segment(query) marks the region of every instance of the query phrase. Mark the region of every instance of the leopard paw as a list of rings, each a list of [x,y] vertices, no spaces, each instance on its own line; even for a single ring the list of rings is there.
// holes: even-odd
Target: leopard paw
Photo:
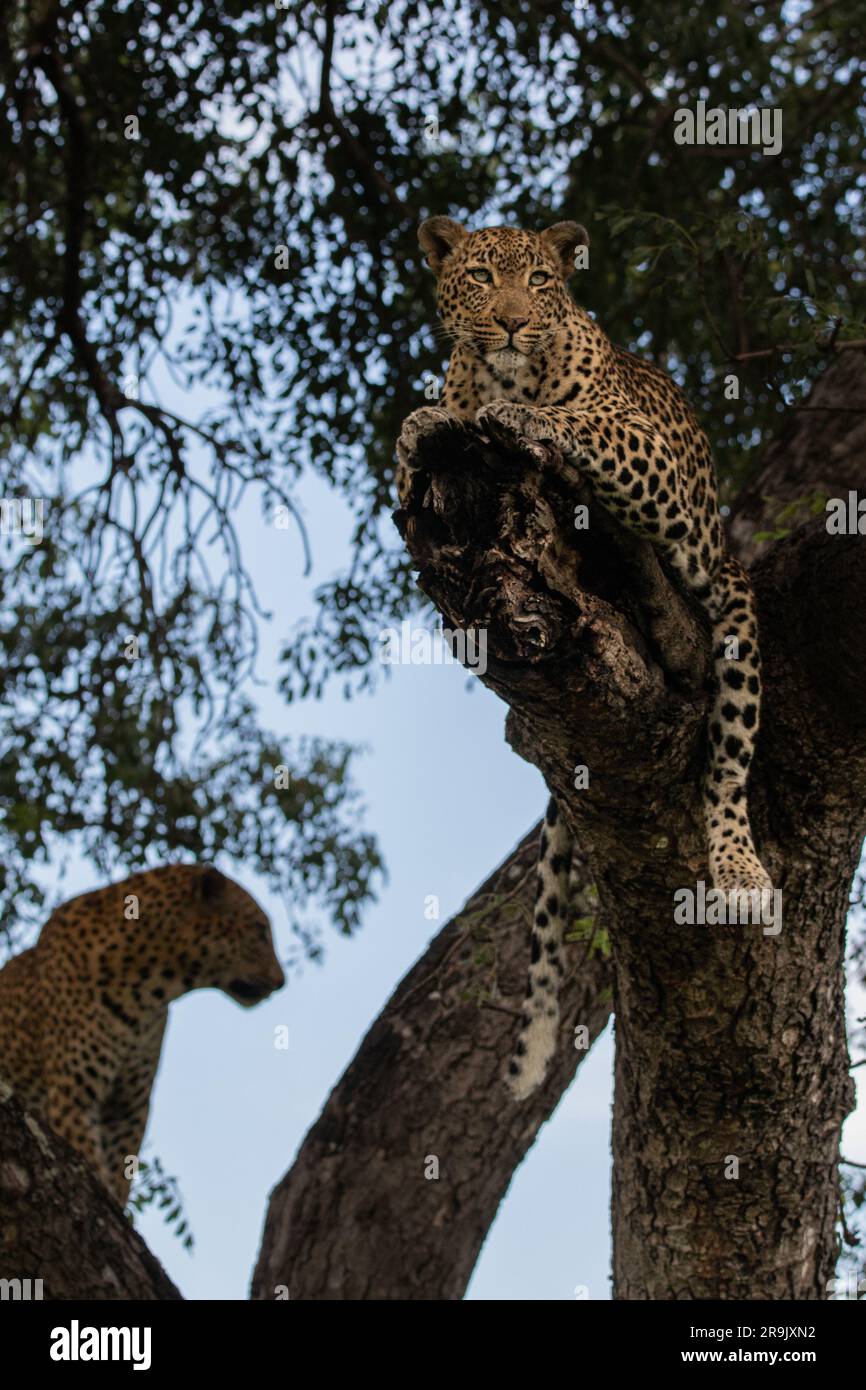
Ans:
[[[403,422],[397,445],[397,454],[401,462],[410,467],[422,441],[429,441],[439,432],[445,433],[458,426],[461,422],[442,407],[425,407],[412,412]]]
[[[418,454],[431,444],[435,444],[436,438],[460,426],[461,422],[442,407],[425,407],[412,412],[403,422],[396,446],[397,462],[395,477],[396,488],[400,503],[404,505],[411,489],[413,472],[423,466]]]
[[[497,440],[510,447],[518,447],[521,451],[530,455],[540,463],[546,462],[549,457],[545,446],[559,444],[552,426],[542,413],[532,407],[508,401],[496,401],[482,407],[476,414],[476,421],[480,429],[495,441]]]
[[[481,407],[476,413],[477,425],[495,438],[501,437],[509,441],[525,439],[542,442],[545,422],[536,409],[518,403],[498,400]]]
[[[735,923],[753,923],[775,919],[776,905],[772,881],[757,856],[752,853],[741,852],[738,858],[728,857],[717,860],[711,869],[714,888],[724,894],[727,912],[727,921]]]
[[[714,888],[728,894],[736,892],[773,892],[773,886],[771,878],[755,854],[746,850],[735,852],[729,850],[715,855],[711,852],[711,872]]]

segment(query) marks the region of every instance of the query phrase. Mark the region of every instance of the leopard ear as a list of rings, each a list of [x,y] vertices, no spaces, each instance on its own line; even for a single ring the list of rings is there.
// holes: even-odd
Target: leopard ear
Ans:
[[[540,235],[542,240],[560,264],[563,277],[567,279],[576,270],[575,257],[577,249],[582,246],[589,247],[590,240],[586,229],[581,225],[574,222],[559,222],[544,230]]]
[[[225,889],[227,881],[224,875],[212,865],[202,865],[198,884],[199,895],[204,902],[212,902],[221,896]]]
[[[445,260],[468,235],[464,227],[452,219],[444,216],[434,216],[421,223],[418,230],[418,242],[425,254],[429,267],[438,275]]]

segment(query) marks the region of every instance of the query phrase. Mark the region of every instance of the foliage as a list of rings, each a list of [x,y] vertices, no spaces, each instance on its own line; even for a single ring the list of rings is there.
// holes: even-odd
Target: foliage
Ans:
[[[194,1248],[194,1236],[184,1212],[183,1201],[176,1178],[166,1173],[158,1156],[154,1155],[150,1160],[140,1159],[137,1172],[131,1186],[127,1208],[131,1213],[138,1214],[155,1204],[162,1213],[164,1221],[185,1249],[191,1254]]]
[[[319,587],[316,618],[285,637],[282,688],[288,698],[317,693],[335,673],[348,692],[373,682],[376,633],[419,599],[390,521],[393,442],[404,414],[423,402],[424,373],[441,374],[445,346],[433,335],[433,285],[415,244],[417,218],[433,212],[534,226],[574,216],[591,230],[591,269],[576,276],[575,292],[617,341],[672,367],[702,414],[728,488],[748,477],[759,447],[792,395],[802,395],[828,356],[864,334],[863,9],[853,0],[775,5],[729,0],[713,5],[610,0],[578,6],[513,0],[371,3],[226,0],[11,0],[0,23],[0,281],[0,496],[44,497],[49,528],[43,546],[10,548],[3,574],[3,912],[39,909],[35,862],[75,830],[93,857],[134,867],[144,854],[238,854],[276,876],[288,895],[307,881],[345,926],[375,887],[377,850],[348,817],[347,750],[298,753],[293,775],[316,792],[277,804],[262,772],[275,754],[249,692],[261,622],[234,523],[246,498],[269,525],[279,505],[305,540],[294,494],[305,470],[327,479],[352,508],[355,536],[347,569]],[[782,152],[676,144],[674,112],[701,99],[729,107],[771,106],[784,113]],[[144,654],[133,670],[119,654],[126,633],[142,634]],[[723,376],[737,372],[740,400],[724,399]],[[176,399],[207,402],[202,414],[186,416]]]
[[[313,898],[344,931],[356,926],[382,869],[375,841],[359,828],[361,808],[350,777],[351,750],[339,743],[307,740],[291,746],[260,726],[252,692],[262,614],[239,545],[235,518],[248,495],[270,524],[280,507],[306,545],[291,493],[301,465],[289,396],[264,411],[264,386],[244,286],[255,294],[263,272],[265,243],[299,208],[257,197],[258,182],[294,185],[291,157],[282,155],[286,115],[277,111],[279,70],[288,50],[279,19],[231,2],[204,16],[198,3],[76,4],[8,7],[0,31],[0,152],[4,298],[0,307],[1,497],[42,499],[45,537],[34,545],[9,535],[0,576],[2,759],[0,767],[0,918],[25,924],[45,916],[39,868],[82,848],[103,874],[172,858],[229,856],[257,869],[285,896],[295,930],[313,951],[317,934],[306,913]],[[166,407],[167,391],[214,402],[202,418],[186,421]],[[274,767],[289,765],[286,787],[275,788]],[[241,128],[246,119],[256,123],[255,151]],[[286,287],[270,285],[276,312]]]
[[[781,507],[775,514],[773,529],[755,532],[752,538],[756,541],[768,541],[782,539],[791,533],[796,526],[814,517],[825,513],[827,503],[830,499],[826,493],[816,490],[809,494],[793,499]],[[764,498],[768,505],[772,507],[774,499]]]

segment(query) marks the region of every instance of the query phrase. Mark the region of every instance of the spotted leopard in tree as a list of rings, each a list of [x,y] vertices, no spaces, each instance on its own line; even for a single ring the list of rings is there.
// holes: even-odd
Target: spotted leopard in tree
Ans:
[[[74,898],[56,908],[33,947],[12,958],[0,971],[0,1078],[10,1085],[27,1110],[41,1117],[82,1155],[115,1198],[124,1206],[129,1194],[129,1159],[140,1153],[170,1002],[195,988],[217,987],[248,1008],[284,985],[284,973],[275,954],[269,920],[259,904],[243,888],[210,865],[174,864],[143,871],[115,884]]]
[[[440,406],[418,409],[405,420],[397,447],[397,492],[405,502],[420,441],[473,420],[492,438],[525,447],[527,441],[554,445],[617,521],[655,547],[671,576],[703,605],[712,625],[715,690],[709,719],[708,760],[703,791],[711,878],[724,893],[770,889],[771,881],[756,852],[748,819],[746,785],[759,725],[761,684],[754,596],[744,568],[725,552],[710,445],[681,391],[665,371],[615,346],[566,288],[580,248],[589,246],[586,230],[574,222],[560,222],[539,233],[497,226],[472,233],[448,217],[436,216],[420,224],[419,243],[438,280],[439,316],[454,345]],[[557,993],[563,970],[561,947],[565,928],[571,842],[552,800],[541,835],[531,961],[520,1035],[507,1078],[513,1094],[522,1100],[541,1083],[556,1045],[559,1020]]]

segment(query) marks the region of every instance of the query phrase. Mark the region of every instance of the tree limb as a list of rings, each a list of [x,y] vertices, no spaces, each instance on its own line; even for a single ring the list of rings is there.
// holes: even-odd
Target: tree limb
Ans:
[[[180,1300],[181,1295],[122,1211],[85,1162],[66,1142],[25,1113],[6,1085],[0,1081],[0,1279],[43,1280],[42,1296],[47,1300]]]
[[[317,121],[324,128],[330,127],[354,161],[358,172],[372,191],[383,195],[404,218],[415,220],[421,214],[400,196],[364,146],[345,124],[335,109],[330,88],[330,83],[335,35],[335,7],[331,0],[327,0],[325,7],[325,34],[322,55]]]
[[[574,1025],[585,1024],[590,1046],[609,1020],[610,974],[600,931],[574,950],[581,958],[563,988],[563,1010],[569,1033],[544,1087],[522,1107],[511,1101],[502,1080],[525,988],[526,957],[535,881],[536,827],[440,932],[397,988],[334,1089],[291,1169],[272,1193],[251,1297],[272,1300],[276,1286],[286,1284],[293,1299],[457,1299],[462,1296],[490,1225],[515,1170],[587,1053],[572,1046]],[[593,911],[581,864],[575,913],[583,896]],[[438,1178],[428,1178],[430,1158],[439,1160]]]

